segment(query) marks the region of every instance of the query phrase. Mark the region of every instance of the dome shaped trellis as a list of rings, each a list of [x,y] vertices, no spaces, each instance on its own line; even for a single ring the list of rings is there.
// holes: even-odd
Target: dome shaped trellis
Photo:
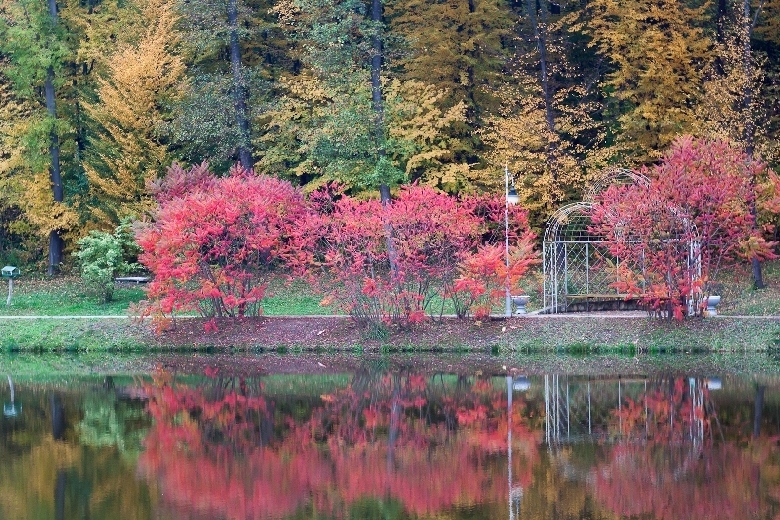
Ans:
[[[595,202],[596,196],[612,185],[624,185],[628,184],[649,185],[649,178],[643,174],[629,169],[615,167],[611,167],[601,171],[590,181],[583,194],[584,201],[589,202]]]
[[[614,287],[618,280],[621,259],[613,256],[609,249],[609,237],[594,235],[590,230],[592,208],[599,193],[614,184],[649,184],[649,179],[640,173],[618,168],[611,168],[599,174],[585,191],[585,200],[564,206],[554,213],[548,221],[543,240],[544,300],[545,312],[557,313],[572,310],[576,305],[590,311],[592,302],[621,301],[627,297]],[[689,262],[700,262],[696,241],[690,241],[680,245],[689,249]],[[700,273],[700,268],[694,267],[691,271]],[[623,231],[615,229],[616,233]]]

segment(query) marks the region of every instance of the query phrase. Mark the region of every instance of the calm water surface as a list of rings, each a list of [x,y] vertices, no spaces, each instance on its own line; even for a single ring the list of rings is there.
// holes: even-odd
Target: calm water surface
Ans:
[[[686,374],[626,374],[600,377],[550,373],[540,375],[428,372],[411,369],[387,369],[385,362],[367,361],[364,367],[348,373],[238,377],[218,369],[187,375],[161,371],[137,377],[80,377],[54,383],[0,375],[3,415],[0,419],[0,518],[7,519],[505,519],[718,519],[777,518],[780,511],[780,377],[770,375]]]

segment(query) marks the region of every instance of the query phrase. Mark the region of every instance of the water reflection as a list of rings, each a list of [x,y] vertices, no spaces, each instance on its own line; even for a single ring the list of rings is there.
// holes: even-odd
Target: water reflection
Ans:
[[[780,380],[771,377],[715,378],[668,376],[581,377],[576,375],[492,376],[477,371],[472,374],[423,373],[412,369],[388,370],[376,363],[350,374],[237,377],[211,370],[201,377],[160,372],[139,379],[92,379],[56,386],[30,381],[1,389],[4,402],[24,402],[24,409],[0,423],[0,518],[244,519],[417,518],[553,519],[564,518],[776,518],[780,512]]]

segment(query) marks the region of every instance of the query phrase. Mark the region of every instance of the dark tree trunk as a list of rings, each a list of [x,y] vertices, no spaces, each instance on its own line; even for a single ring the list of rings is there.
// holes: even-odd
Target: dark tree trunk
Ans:
[[[55,520],[66,520],[65,511],[66,486],[67,482],[67,476],[65,470],[58,470],[55,483],[54,496],[54,501],[55,507],[54,516]]]
[[[400,429],[400,420],[402,411],[402,407],[400,401],[400,374],[392,374],[393,384],[393,389],[391,403],[390,421],[388,435],[388,446],[386,458],[386,467],[388,475],[392,474],[395,469],[395,460],[394,453]]]
[[[716,42],[722,45],[725,43],[725,25],[728,19],[728,9],[727,0],[718,0],[717,15]],[[716,69],[717,73],[722,77],[725,73],[725,69],[722,56],[718,55],[715,59]]]
[[[237,0],[228,0],[228,21],[230,29],[230,56],[233,84],[233,96],[236,124],[239,130],[240,140],[238,147],[239,162],[244,169],[253,169],[253,159],[251,155],[247,103],[247,89],[242,72],[241,59],[237,22]]]
[[[745,150],[752,161],[754,152],[755,122],[752,112],[752,108],[754,92],[752,86],[752,51],[751,40],[752,26],[750,12],[750,0],[743,0],[742,25],[742,50],[743,72],[745,76],[745,90],[743,100],[744,122],[745,120],[744,134]],[[758,258],[752,257],[751,261],[754,289],[765,289],[762,272],[762,265]],[[751,201],[750,212],[754,221],[753,227],[757,228],[757,214],[755,200]]]
[[[64,194],[62,182],[60,163],[60,151],[58,137],[55,129],[51,129],[50,138],[50,180],[52,187],[54,201],[60,203],[64,202]],[[64,244],[60,230],[51,230],[49,238],[49,256],[47,274],[51,276],[58,273],[62,260]],[[45,102],[48,114],[52,119],[56,119],[56,108],[54,84],[54,68],[49,65],[44,85]],[[49,13],[53,25],[57,25],[57,7],[56,0],[48,0]]]
[[[59,441],[63,440],[66,428],[66,422],[64,406],[61,397],[56,394],[52,394],[50,398],[51,415],[52,435],[54,440]]]
[[[531,24],[539,55],[540,79],[540,84],[542,89],[545,108],[545,117],[548,129],[551,134],[555,133],[555,117],[553,107],[551,88],[549,84],[549,78],[546,37],[547,17],[547,11],[543,2],[541,6],[542,24],[540,27],[537,10],[537,3],[533,0],[526,0],[526,8]],[[548,147],[548,155],[551,160],[553,156],[553,145],[551,141]]]
[[[60,441],[64,440],[66,425],[64,406],[59,395],[53,393],[50,397],[51,417],[52,436],[55,441]],[[54,492],[54,498],[55,510],[54,514],[55,520],[65,520],[65,508],[66,474],[64,470],[58,470],[56,478]]]
[[[383,48],[379,25],[382,20],[382,5],[381,0],[372,0],[372,20],[376,25],[374,34],[372,38],[373,50],[371,66],[372,106],[374,111],[374,131],[377,150],[377,161],[381,161],[385,156],[384,135],[383,103],[380,74],[381,70]],[[387,222],[385,226],[386,238],[390,268],[393,274],[398,273],[397,257],[392,236],[392,226]],[[386,180],[382,179],[379,187],[381,204],[385,207],[391,200],[390,188]]]
[[[376,25],[372,40],[373,51],[371,65],[372,104],[375,115],[374,130],[377,147],[377,154],[380,158],[385,156],[384,140],[383,102],[380,75],[381,69],[383,48],[379,25],[382,20],[382,7],[381,0],[372,0],[372,20]]]

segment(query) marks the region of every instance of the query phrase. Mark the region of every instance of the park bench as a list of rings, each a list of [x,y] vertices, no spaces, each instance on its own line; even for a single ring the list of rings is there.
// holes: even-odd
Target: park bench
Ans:
[[[115,283],[122,284],[141,284],[150,282],[150,277],[144,276],[127,276],[125,277],[117,277],[114,279]]]

